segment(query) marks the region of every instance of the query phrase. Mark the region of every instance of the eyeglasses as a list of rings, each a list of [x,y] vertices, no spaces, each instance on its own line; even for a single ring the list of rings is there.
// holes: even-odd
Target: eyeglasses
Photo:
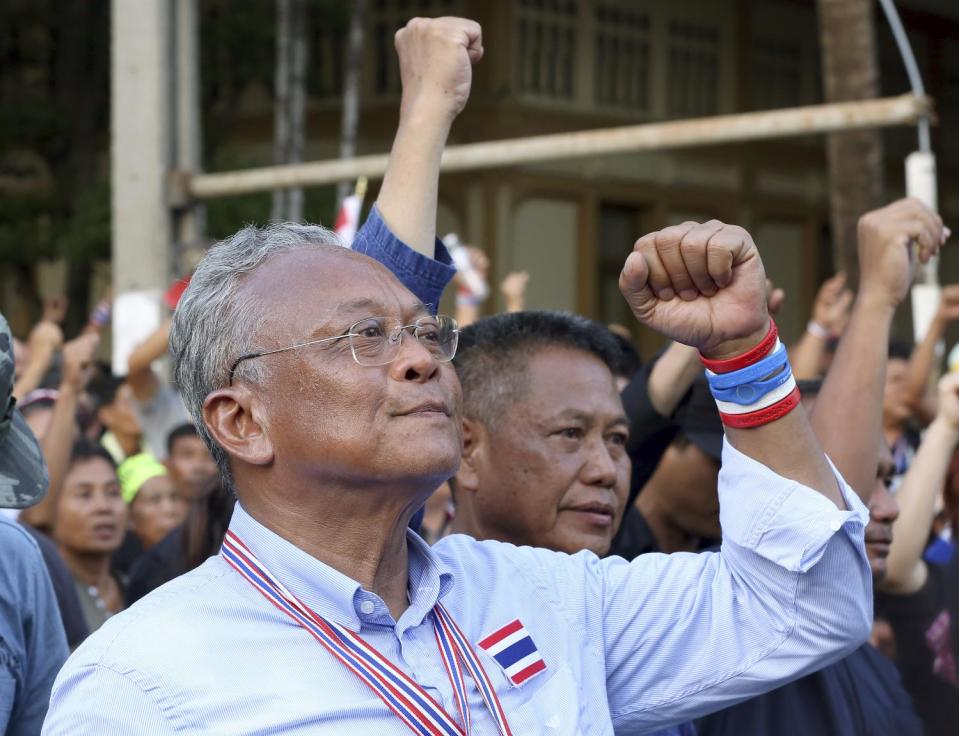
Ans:
[[[345,338],[349,339],[352,356],[357,364],[370,367],[385,365],[394,361],[399,353],[403,334],[408,332],[439,362],[448,362],[453,359],[458,344],[459,330],[456,320],[446,314],[422,318],[411,324],[401,324],[398,320],[376,317],[365,318],[352,324],[345,334],[309,341],[278,349],[241,355],[231,366],[228,385],[232,385],[237,365],[246,360],[288,351],[312,345],[340,340]]]

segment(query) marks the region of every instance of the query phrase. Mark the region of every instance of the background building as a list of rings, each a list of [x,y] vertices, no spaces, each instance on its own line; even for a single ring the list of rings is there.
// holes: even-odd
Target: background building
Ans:
[[[469,106],[454,126],[451,142],[458,143],[811,104],[822,101],[816,5],[812,0],[672,0],[370,0],[367,13],[358,144],[359,154],[387,151],[397,119],[399,83],[392,36],[413,15],[466,15],[483,23],[487,55],[477,72]],[[637,235],[673,222],[714,217],[746,226],[756,237],[770,276],[788,292],[780,327],[789,339],[802,331],[817,285],[835,270],[829,235],[829,195],[824,139],[816,137],[677,151],[614,156],[445,175],[441,179],[439,232],[455,231],[490,254],[495,281],[513,269],[530,270],[529,307],[573,310],[609,322],[633,323],[615,284],[624,259]],[[265,1],[236,5],[217,0],[199,2],[205,159],[207,171],[229,170],[273,163],[272,77],[274,5]],[[959,6],[949,0],[911,0],[899,4],[929,92],[936,99],[940,121],[932,136],[939,167],[940,207],[947,222],[959,223],[959,190],[952,184],[959,172],[959,142],[948,133],[959,120]],[[349,12],[345,3],[317,2],[310,5],[306,161],[338,156],[344,49]],[[269,194],[211,201],[207,207],[209,234],[221,237],[244,222],[269,217]],[[903,194],[903,158],[916,147],[913,129],[884,130],[886,200]],[[882,15],[876,11],[883,95],[908,92],[904,69]],[[332,186],[307,192],[306,217],[330,223],[334,209]],[[0,310],[24,302],[22,270],[0,290]],[[943,281],[959,280],[959,251],[946,251],[942,264]],[[644,353],[656,346],[655,336],[638,334]],[[375,198],[377,183],[372,182],[367,202]]]

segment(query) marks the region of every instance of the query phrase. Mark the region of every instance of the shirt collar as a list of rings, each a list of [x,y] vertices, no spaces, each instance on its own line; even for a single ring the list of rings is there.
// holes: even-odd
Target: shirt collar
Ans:
[[[255,520],[237,501],[230,524],[230,530],[239,537],[256,556],[264,567],[303,603],[316,613],[355,632],[359,632],[364,622],[369,622],[370,617],[364,616],[360,608],[361,601],[379,599],[376,595],[362,589],[359,583],[307,553]],[[400,619],[400,627],[405,628],[420,624],[439,599],[446,595],[453,585],[453,575],[450,569],[414,531],[408,530],[410,606]]]

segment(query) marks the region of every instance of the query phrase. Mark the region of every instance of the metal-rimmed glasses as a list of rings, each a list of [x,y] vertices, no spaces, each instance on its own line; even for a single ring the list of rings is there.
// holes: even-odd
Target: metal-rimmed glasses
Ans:
[[[245,354],[236,359],[230,369],[228,386],[232,384],[238,364],[246,360],[293,350],[321,343],[332,342],[348,338],[353,358],[358,365],[372,367],[390,364],[398,355],[404,333],[410,333],[439,362],[448,362],[453,359],[458,344],[459,328],[455,319],[445,315],[422,317],[411,324],[401,324],[399,320],[382,317],[368,317],[353,323],[344,334],[313,340],[278,349]]]

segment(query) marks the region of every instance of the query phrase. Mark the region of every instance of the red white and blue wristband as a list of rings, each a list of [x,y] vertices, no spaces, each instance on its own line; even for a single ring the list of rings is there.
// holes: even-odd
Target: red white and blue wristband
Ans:
[[[706,376],[718,408],[723,425],[735,428],[752,428],[773,422],[789,413],[799,404],[801,397],[789,364],[785,348],[778,338],[778,331],[774,322],[770,319],[770,327],[765,338],[755,347],[742,355],[722,361],[711,360],[701,356],[701,360],[706,367]]]

